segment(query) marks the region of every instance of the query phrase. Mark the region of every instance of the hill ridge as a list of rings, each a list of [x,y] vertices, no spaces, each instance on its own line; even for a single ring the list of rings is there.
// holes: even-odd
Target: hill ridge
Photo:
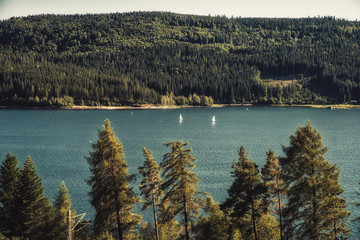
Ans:
[[[70,15],[37,15],[0,21],[0,105],[66,105],[74,103],[80,105],[128,105],[148,103],[157,104],[209,104],[211,100],[206,101],[205,95],[216,103],[275,103],[298,104],[321,103],[347,103],[358,102],[360,98],[360,49],[358,39],[360,39],[360,23],[332,17],[312,18],[227,18],[223,16],[202,16],[181,14],[166,12],[132,12],[126,13]],[[271,81],[268,76],[273,76],[274,81],[294,75],[304,77],[290,84],[266,84],[263,80]],[[204,98],[198,101],[197,96]]]

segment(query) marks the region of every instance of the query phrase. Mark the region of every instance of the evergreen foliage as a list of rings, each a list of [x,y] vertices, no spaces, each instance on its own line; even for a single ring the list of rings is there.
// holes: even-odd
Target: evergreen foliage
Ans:
[[[202,194],[198,189],[197,183],[200,182],[195,173],[191,172],[195,166],[196,159],[191,154],[192,148],[183,149],[189,144],[178,141],[179,142],[172,142],[164,143],[164,145],[171,148],[171,152],[165,154],[161,166],[163,170],[162,176],[165,178],[162,188],[164,191],[164,198],[162,199],[163,211],[161,215],[162,222],[167,222],[172,220],[181,213],[182,217],[182,223],[184,227],[185,235],[186,240],[190,240],[191,229],[195,224],[195,220],[200,214],[202,201],[201,194]]]
[[[68,218],[67,220],[68,212],[71,207],[71,200],[66,186],[64,181],[62,181],[58,192],[56,196],[55,197],[54,206],[55,212],[56,230],[55,228],[56,233],[54,239],[66,239],[68,235]]]
[[[360,49],[359,45],[360,33],[360,23],[331,17],[294,19],[234,18],[186,15],[162,12],[134,12],[130,13],[71,15],[43,15],[9,19],[0,22],[0,104],[5,105],[60,106],[69,106],[73,104],[98,105],[124,105],[148,103],[163,104],[199,104],[197,97],[201,98],[205,104],[218,103],[263,103],[267,104],[296,103],[360,102]]]
[[[92,144],[93,152],[91,152],[88,161],[92,175],[88,182],[92,189],[90,193],[92,206],[96,209],[94,224],[95,233],[100,236],[107,233],[112,233],[119,239],[125,239],[127,235],[131,234],[133,229],[141,220],[141,216],[132,213],[133,205],[140,201],[129,185],[134,176],[129,174],[121,142],[117,139],[111,127],[109,120],[105,120],[105,124],[102,130],[98,132],[99,140],[94,144]]]
[[[329,163],[324,156],[327,150],[323,145],[320,133],[313,128],[310,122],[305,126],[298,128],[294,135],[290,135],[290,145],[282,148],[286,156],[278,159],[272,150],[267,151],[267,161],[260,174],[257,165],[249,159],[248,154],[242,145],[238,151],[239,159],[233,161],[231,174],[234,180],[228,191],[229,196],[221,206],[208,195],[206,203],[197,185],[199,180],[193,171],[196,160],[191,154],[192,148],[184,148],[189,145],[180,141],[163,143],[172,150],[165,154],[160,168],[149,150],[143,147],[143,152],[145,159],[144,165],[139,167],[139,171],[143,178],[139,187],[145,199],[143,209],[152,205],[154,212],[154,224],[145,222],[135,231],[142,218],[132,212],[134,204],[139,202],[139,198],[132,190],[130,183],[133,178],[128,172],[122,145],[113,132],[109,119],[105,121],[102,131],[98,131],[99,139],[92,146],[93,150],[88,158],[92,175],[88,182],[92,188],[90,194],[92,204],[96,210],[94,228],[87,228],[77,235],[77,239],[167,239],[172,240],[183,239],[232,239],[236,240],[249,239],[267,239],[271,240],[284,239],[348,239],[350,232],[346,225],[350,214],[346,209],[346,202],[341,196],[343,191],[339,183],[340,170],[337,166]],[[67,231],[67,212],[71,207],[71,202],[66,185],[62,182],[52,206],[44,195],[44,189],[33,162],[29,156],[21,170],[18,166],[16,157],[9,152],[0,167],[0,239],[65,239]],[[159,223],[157,223],[157,212],[159,212]],[[161,179],[160,172],[165,181]]]
[[[9,152],[4,161],[1,165],[0,170],[0,233],[9,238],[19,236],[20,232],[19,234],[17,227],[17,223],[15,219],[17,212],[17,208],[15,200],[17,194],[20,175],[20,170],[18,166],[17,158]]]
[[[165,222],[160,222],[159,225],[159,239],[163,240],[161,239],[175,240],[183,238],[184,237],[180,235],[183,231],[181,224],[173,219],[174,220],[169,220]]]
[[[268,214],[262,214],[259,219],[258,222],[258,239],[277,240],[281,239],[279,230],[279,223],[276,218],[272,215]],[[243,239],[248,239],[245,235],[245,238]]]
[[[282,174],[282,170],[280,169],[280,165],[278,159],[273,151],[269,150],[266,154],[267,154],[267,160],[265,166],[261,169],[262,174],[262,178],[268,190],[268,194],[270,195],[270,202],[274,203],[270,205],[272,213],[273,211],[278,216],[279,220],[279,228],[280,238],[283,239],[283,235],[282,216],[283,205],[282,201],[285,196],[286,192],[285,185]]]
[[[284,232],[287,239],[292,238],[315,239],[325,239],[329,237],[333,239],[339,239],[345,237],[349,231],[346,227],[345,224],[350,213],[346,211],[346,204],[341,195],[343,191],[339,183],[339,175],[340,171],[336,165],[332,165],[325,159],[324,155],[327,151],[327,148],[323,146],[320,133],[312,128],[310,121],[306,126],[299,127],[294,135],[290,135],[290,145],[283,148],[286,157],[280,159],[286,185],[288,189],[287,196],[287,206],[284,210]]]
[[[25,239],[51,239],[53,236],[53,229],[54,225],[52,212],[52,207],[49,202],[48,198],[44,196],[44,187],[42,186],[41,179],[37,173],[32,159],[28,157],[24,164],[24,167],[20,171],[19,183],[15,200],[17,211],[14,217],[17,224],[17,230],[20,235],[19,237]]]
[[[143,148],[143,154],[146,159],[143,166],[139,167],[139,171],[143,178],[139,187],[141,191],[141,195],[144,195],[145,201],[142,210],[147,209],[151,204],[153,208],[154,222],[156,240],[159,240],[158,222],[157,217],[157,205],[159,205],[163,193],[161,188],[162,180],[160,176],[160,171],[161,169],[153,157],[151,152],[144,147]]]
[[[239,157],[238,161],[234,160],[232,166],[233,170],[232,174],[234,181],[228,190],[229,196],[223,204],[223,208],[226,209],[231,210],[232,221],[236,228],[240,230],[243,236],[251,237],[251,239],[259,240],[258,229],[258,222],[261,216],[266,213],[267,203],[265,200],[265,195],[267,190],[261,179],[257,165],[248,158],[248,154],[242,145],[238,151]]]
[[[170,222],[162,223],[158,223],[159,233],[159,239],[164,240],[164,239],[169,240],[176,240],[181,239],[180,234],[182,230],[182,228],[180,224],[176,221],[168,221]],[[139,230],[140,239],[147,240],[156,240],[155,224],[153,224],[148,222],[144,222],[141,226]]]
[[[226,240],[230,238],[229,234],[230,224],[229,218],[226,215],[220,208],[219,204],[214,202],[213,197],[209,196],[206,203],[205,210],[207,216],[200,218],[195,228],[195,235],[196,235],[195,239],[200,240]]]

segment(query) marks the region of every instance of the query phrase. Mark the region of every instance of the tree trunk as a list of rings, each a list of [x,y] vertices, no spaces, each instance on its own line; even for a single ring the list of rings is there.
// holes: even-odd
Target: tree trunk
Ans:
[[[312,210],[313,212],[312,217],[312,221],[313,225],[311,230],[310,231],[312,236],[311,237],[310,235],[311,239],[317,240],[315,239],[319,239],[318,232],[318,225],[317,206],[317,201],[315,200],[316,194],[316,190],[314,186],[313,188],[313,196],[312,205],[313,209]]]
[[[118,196],[116,196],[116,210],[117,226],[118,233],[119,237],[118,235],[118,240],[123,240],[123,232],[121,227],[120,212],[120,204],[118,202]]]
[[[157,222],[156,205],[154,195],[154,190],[152,190],[153,207],[154,222],[155,226],[156,240],[159,240],[158,223]]]
[[[123,233],[121,225],[120,212],[121,207],[119,203],[119,193],[117,190],[115,193],[115,205],[117,226],[118,234],[118,240],[123,240]],[[114,179],[113,180],[113,188],[116,189],[115,180],[114,168],[113,170],[112,168],[112,174]]]
[[[258,240],[257,233],[256,223],[255,219],[255,215],[254,202],[253,197],[251,197],[251,204],[252,216],[253,228],[255,240]]]
[[[190,240],[189,234],[188,223],[188,217],[187,208],[185,196],[183,197],[184,201],[184,214],[185,230],[185,238],[186,240]]]
[[[71,210],[69,210],[67,211],[67,215],[68,231],[68,236],[67,240],[73,240],[73,222],[71,212]],[[11,239],[15,239],[17,238],[13,238]]]
[[[277,193],[278,197],[278,205],[279,217],[280,233],[280,239],[283,240],[283,232],[282,217],[282,213],[281,198],[280,193]]]

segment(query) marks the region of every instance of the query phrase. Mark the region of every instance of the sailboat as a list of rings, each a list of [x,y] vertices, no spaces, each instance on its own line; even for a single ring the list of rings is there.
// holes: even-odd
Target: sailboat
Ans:
[[[179,122],[182,122],[183,120],[182,115],[180,113]]]
[[[215,114],[212,118],[212,123],[215,123]]]

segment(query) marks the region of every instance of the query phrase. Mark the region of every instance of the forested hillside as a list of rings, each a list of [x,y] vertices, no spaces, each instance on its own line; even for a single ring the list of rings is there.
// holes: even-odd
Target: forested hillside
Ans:
[[[56,106],[76,104],[93,105],[130,105],[143,103],[207,105],[213,103],[329,103],[360,102],[360,23],[327,17],[321,18],[285,19],[249,18],[234,18],[185,15],[156,12],[135,12],[97,15],[43,15],[8,19],[0,22],[0,105],[33,105]]]

